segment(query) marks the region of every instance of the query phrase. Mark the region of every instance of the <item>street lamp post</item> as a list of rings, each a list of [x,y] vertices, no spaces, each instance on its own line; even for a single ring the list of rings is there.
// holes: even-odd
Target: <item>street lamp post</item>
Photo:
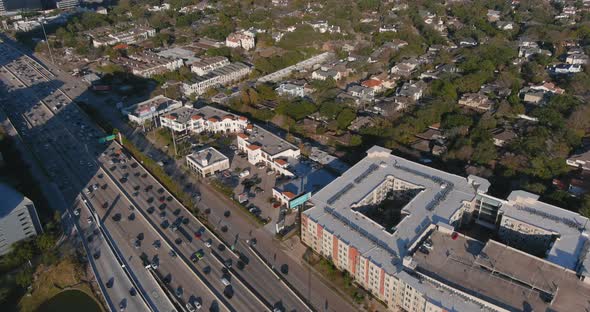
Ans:
[[[45,19],[44,18],[41,20],[41,24],[42,28],[46,43],[47,43],[48,49],[52,64],[55,65],[55,62],[52,53],[49,41],[47,37],[47,35],[44,27],[44,23]]]

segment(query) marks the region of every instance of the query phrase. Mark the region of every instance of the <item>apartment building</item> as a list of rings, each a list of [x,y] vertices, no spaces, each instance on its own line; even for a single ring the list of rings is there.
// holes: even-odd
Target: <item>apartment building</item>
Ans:
[[[0,183],[0,256],[10,252],[12,244],[22,240],[34,237],[42,232],[42,227],[38,218],[34,203],[29,199],[18,192],[8,185]]]
[[[127,57],[121,57],[111,60],[112,62],[125,68],[137,76],[149,78],[155,75],[162,74],[167,72],[176,70],[183,66],[183,60],[181,59],[165,58],[153,53],[145,52],[142,53],[134,54]]]
[[[135,27],[130,30],[111,34],[109,29],[102,31],[101,34],[88,34],[91,36],[93,45],[96,48],[103,46],[112,45],[119,43],[132,44],[140,42],[146,40],[151,37],[154,37],[156,33],[155,29],[151,28],[143,27]]]
[[[240,47],[245,50],[249,50],[255,48],[255,36],[253,32],[247,31],[240,31],[229,34],[226,39],[226,46],[232,48],[236,48]]]
[[[226,57],[221,56],[217,56],[213,57],[204,58],[196,62],[191,65],[191,71],[195,73],[200,76],[203,76],[217,69],[231,64]]]
[[[56,1],[56,7],[59,9],[70,9],[78,7],[80,4],[80,0],[58,0],[60,1]]]
[[[188,96],[195,94],[200,95],[204,93],[209,89],[222,85],[226,85],[240,80],[248,76],[252,69],[248,66],[242,63],[237,62],[217,68],[202,76],[193,77],[193,79],[187,83],[183,83],[182,89],[184,94]]]
[[[187,165],[189,169],[197,174],[202,177],[207,177],[215,174],[222,171],[229,169],[230,165],[228,157],[227,157],[213,147],[209,147],[186,156]]]
[[[587,218],[538,201],[538,196],[517,190],[504,201],[485,194],[491,183],[477,176],[461,177],[435,169],[392,155],[390,150],[376,146],[367,151],[367,156],[334,181],[312,196],[309,208],[301,214],[301,241],[319,254],[333,262],[336,267],[349,273],[357,283],[386,304],[390,310],[421,311],[581,311],[590,297],[588,241]],[[473,220],[497,231],[502,243],[491,240],[484,242],[460,234],[454,230]],[[398,219],[393,224],[382,212],[376,216],[371,211],[386,201],[388,209],[398,209]],[[547,250],[538,257],[517,249],[515,242]]]
[[[289,169],[289,164],[293,162],[300,157],[300,149],[294,145],[274,134],[258,126],[254,125],[244,133],[240,133],[237,137],[237,146],[239,150],[247,154],[248,162],[254,165],[263,164],[268,168],[280,174],[287,176],[295,176]]]
[[[162,95],[158,95],[158,96],[136,104],[122,109],[122,113],[128,117],[129,121],[139,124],[143,124],[145,121],[152,120],[163,114],[167,113],[175,109],[182,107],[182,103],[179,101],[171,99]]]
[[[181,107],[159,117],[161,126],[169,128],[177,132],[185,132],[202,133],[206,132],[213,133],[243,133],[249,125],[247,117],[239,116],[210,106],[207,106],[197,109],[190,107]]]

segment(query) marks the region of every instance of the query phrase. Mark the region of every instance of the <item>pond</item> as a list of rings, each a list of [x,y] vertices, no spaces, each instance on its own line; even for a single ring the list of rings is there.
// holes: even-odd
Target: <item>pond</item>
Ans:
[[[87,294],[79,290],[66,290],[53,297],[41,305],[35,312],[54,312],[52,311],[69,312],[81,311],[88,312],[102,312],[102,310],[97,302]]]

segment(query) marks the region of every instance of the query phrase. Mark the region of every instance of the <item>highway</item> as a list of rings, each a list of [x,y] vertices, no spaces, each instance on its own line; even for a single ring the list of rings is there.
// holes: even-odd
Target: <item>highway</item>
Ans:
[[[115,245],[113,253],[124,259],[125,269],[138,286],[141,296],[131,296],[120,290],[108,300],[141,312],[141,304],[150,306],[150,310],[167,311],[174,310],[163,291],[155,284],[152,276],[145,268],[140,255],[144,253],[161,260],[156,271],[164,280],[169,280],[167,292],[178,296],[175,300],[182,304],[188,301],[200,303],[214,311],[227,307],[225,303],[231,300],[230,311],[259,311],[270,310],[268,306],[253,297],[250,290],[223,268],[222,258],[210,257],[212,261],[207,266],[205,260],[193,264],[189,259],[193,251],[189,244],[174,247],[168,237],[161,237],[157,226],[148,223],[148,219],[137,218],[124,226],[113,220],[110,214],[120,214],[129,209],[131,203],[115,184],[103,182],[100,186],[107,185],[105,190],[101,188],[88,195],[88,209],[96,210],[102,219],[104,232]],[[43,163],[44,167],[71,203],[84,188],[98,183],[95,179],[107,179],[100,169],[99,156],[106,150],[106,146],[97,143],[97,137],[104,136],[75,105],[67,105],[71,102],[58,88],[62,84],[48,79],[52,74],[9,49],[2,44],[2,80],[8,87],[8,97],[19,100],[7,100],[3,107],[9,114],[10,119],[16,124],[28,145]],[[139,233],[143,233],[143,240],[161,241],[161,250],[174,248],[179,251],[179,257],[173,259],[168,253],[163,253],[149,245],[135,248],[135,238]],[[113,261],[106,263],[109,257],[100,258],[108,265],[99,267],[104,269],[102,281],[108,284],[128,286],[132,283],[128,279],[123,283],[119,283],[117,278],[107,278],[109,265],[114,272],[119,264]],[[202,285],[198,273],[209,274],[207,286]],[[223,285],[221,278],[223,274],[232,285]],[[103,206],[107,207],[103,215],[100,211]],[[102,250],[105,246],[90,246]],[[145,302],[140,302],[140,298],[147,298]],[[111,297],[108,290],[106,296]]]
[[[99,130],[91,126],[84,125],[80,120],[76,121],[75,111],[69,110],[65,103],[65,98],[61,92],[55,89],[55,83],[49,84],[35,67],[31,67],[28,59],[19,55],[2,44],[0,48],[0,61],[4,66],[0,72],[0,78],[3,83],[5,99],[2,103],[2,107],[17,130],[24,142],[35,155],[49,176],[57,185],[67,203],[73,205],[83,184],[97,171],[97,166],[91,160],[89,148],[100,149],[96,144],[96,136],[100,134]],[[110,308],[145,311],[148,304],[151,310],[167,311],[175,311],[169,301],[155,300],[144,302],[142,296],[132,296],[129,292],[132,282],[121,273],[121,266],[111,257],[100,257],[95,267],[98,272],[97,282],[107,284],[102,286],[103,293]],[[158,295],[161,299],[165,296],[159,287],[148,291]],[[82,230],[85,245],[89,243],[86,231]],[[94,246],[90,244],[90,254],[95,247],[102,250],[104,246]],[[45,103],[55,103],[52,110]],[[108,285],[118,285],[116,289],[111,289]],[[139,269],[145,271],[143,267],[127,269]],[[157,302],[163,303],[158,306],[153,306]],[[64,119],[69,122],[64,123],[59,119]],[[94,261],[89,254],[89,261]],[[127,288],[123,292],[121,288]],[[106,253],[101,251],[101,255]]]
[[[165,283],[168,291],[180,305],[184,307],[188,301],[192,304],[196,302],[212,311],[227,311],[228,309],[222,307],[213,295],[207,292],[207,288],[174,253],[169,252],[174,249],[169,245],[154,231],[145,231],[151,227],[137,211],[134,205],[130,202],[118,190],[116,186],[106,175],[104,171],[100,171],[87,185],[88,189],[95,185],[100,186],[88,194],[99,203],[108,203],[108,205],[94,208],[103,225],[117,244],[117,246],[126,257],[125,262],[134,267],[143,267],[156,261],[157,265],[155,271]],[[179,288],[180,294],[176,295]],[[154,279],[154,288],[156,287]]]

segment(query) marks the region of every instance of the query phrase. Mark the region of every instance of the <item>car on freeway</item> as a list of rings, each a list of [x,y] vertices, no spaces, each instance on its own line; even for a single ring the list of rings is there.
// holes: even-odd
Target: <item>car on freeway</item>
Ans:
[[[194,306],[189,302],[187,302],[185,306],[188,311],[191,312],[195,312],[196,310],[195,306]]]

